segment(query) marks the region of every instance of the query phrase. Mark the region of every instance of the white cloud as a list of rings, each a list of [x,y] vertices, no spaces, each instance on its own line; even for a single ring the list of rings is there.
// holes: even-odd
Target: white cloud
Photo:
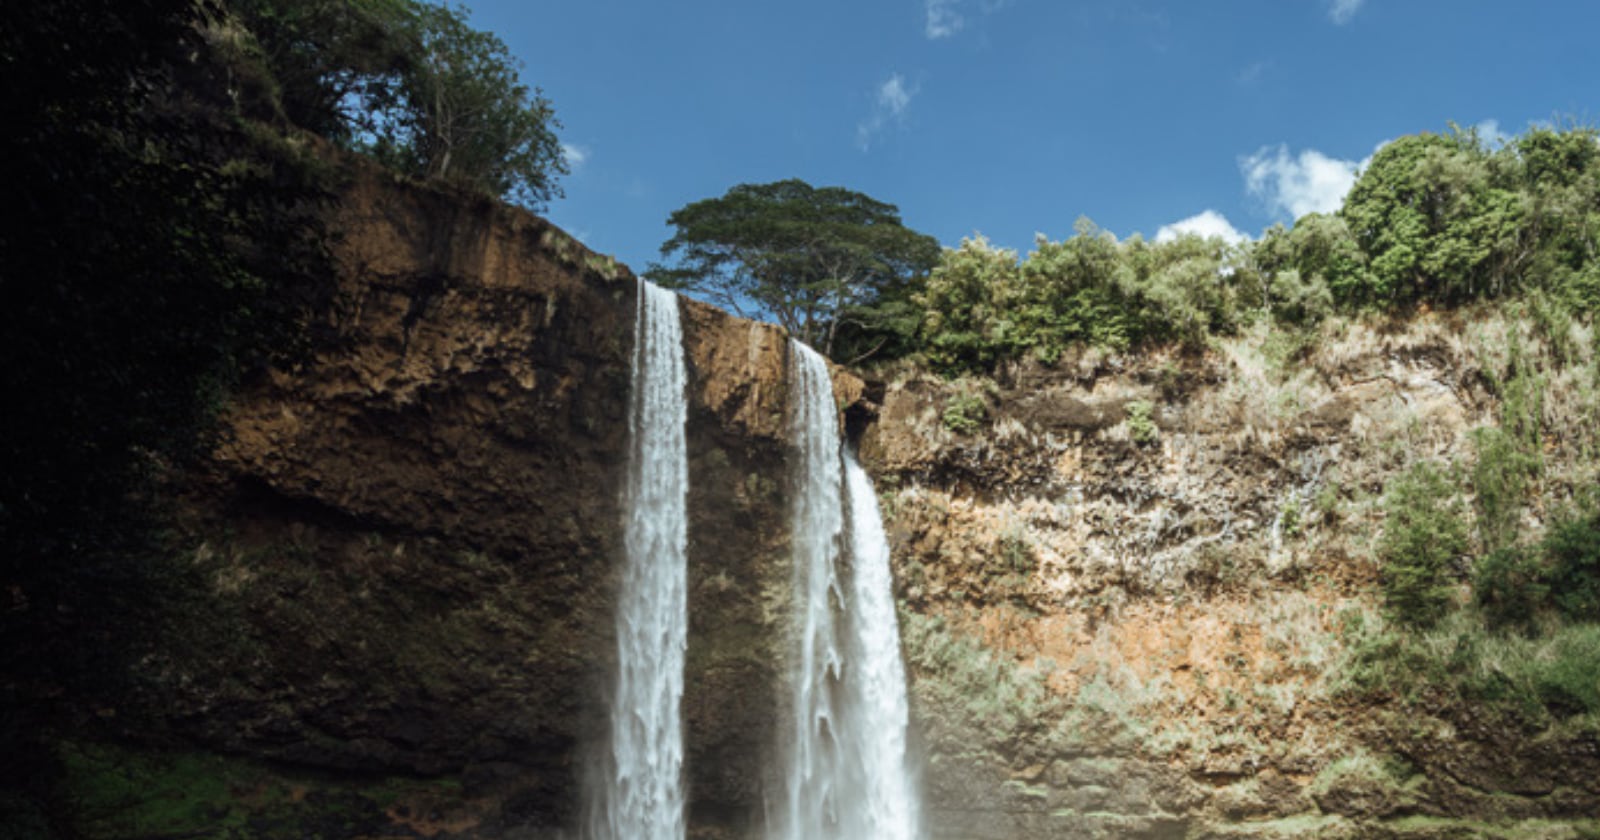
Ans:
[[[858,124],[857,142],[862,151],[867,151],[878,135],[889,125],[902,123],[913,98],[919,91],[916,87],[908,87],[903,76],[895,72],[877,87],[873,111],[870,116]]]
[[[935,40],[951,37],[964,28],[966,20],[958,11],[961,0],[925,0],[925,34],[928,39]]]
[[[1492,149],[1501,147],[1513,139],[1513,135],[1503,132],[1500,127],[1497,119],[1486,119],[1473,126],[1477,133],[1478,138],[1487,146]]]
[[[1344,25],[1351,20],[1364,4],[1365,0],[1330,0],[1328,16],[1335,24]]]
[[[1157,243],[1170,241],[1184,235],[1193,234],[1203,238],[1220,237],[1230,243],[1237,243],[1249,240],[1248,236],[1238,230],[1220,213],[1210,208],[1198,214],[1161,227],[1154,236]]]
[[[1371,158],[1359,162],[1332,158],[1314,149],[1303,150],[1297,155],[1291,156],[1286,145],[1281,144],[1276,147],[1263,147],[1255,153],[1241,158],[1239,163],[1248,193],[1264,202],[1273,214],[1285,214],[1295,219],[1312,212],[1333,212],[1340,207],[1344,198],[1354,184],[1357,174]]]
[[[562,155],[570,170],[575,173],[584,166],[590,156],[590,151],[586,148],[572,143],[561,143]]]
[[[880,86],[878,96],[878,104],[896,118],[900,117],[908,107],[914,91],[909,91],[905,86],[904,78],[898,74],[894,74]]]
[[[974,14],[970,9],[973,0],[924,0],[924,33],[929,40],[947,39],[968,28],[970,14]],[[1010,4],[1011,0],[977,0],[975,15],[977,19],[996,13]],[[964,14],[963,6],[970,7]]]

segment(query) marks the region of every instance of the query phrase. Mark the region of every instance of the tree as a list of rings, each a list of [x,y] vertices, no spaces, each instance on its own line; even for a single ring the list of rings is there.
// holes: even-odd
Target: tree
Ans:
[[[392,168],[417,177],[454,181],[538,209],[562,194],[557,179],[568,171],[555,131],[559,126],[549,100],[520,81],[517,63],[498,36],[469,27],[464,10],[415,0],[237,0],[233,8],[238,20],[254,36],[254,53],[282,116],[345,147],[371,154]]]
[[[1452,601],[1447,576],[1453,562],[1468,550],[1468,531],[1449,475],[1429,461],[1420,461],[1404,474],[1391,481],[1384,499],[1386,522],[1377,548],[1385,604],[1392,616],[1401,623],[1420,628],[1431,627],[1442,618]]]
[[[1563,511],[1550,525],[1542,544],[1550,569],[1550,578],[1557,606],[1573,621],[1600,622],[1600,512],[1594,511],[1592,495],[1589,501],[1590,511]]]
[[[1004,308],[1018,311],[1018,331],[1012,342],[1012,352],[1029,347],[1040,348],[1048,359],[1072,342],[1082,341],[1125,348],[1138,338],[1139,307],[1126,294],[1136,283],[1127,250],[1111,235],[1086,218],[1078,219],[1073,237],[1054,243],[1041,235],[1036,238],[1035,247],[1023,264],[1021,290]]]
[[[1261,275],[1262,303],[1280,322],[1305,325],[1314,324],[1334,311],[1335,300],[1350,300],[1359,297],[1365,276],[1364,257],[1342,216],[1310,213],[1299,218],[1290,231],[1279,225],[1269,229],[1252,250],[1254,268]]]
[[[1144,340],[1177,340],[1190,349],[1202,347],[1207,334],[1230,332],[1237,324],[1239,291],[1230,271],[1224,269],[1237,260],[1234,251],[1223,238],[1185,234],[1166,241],[1147,243],[1136,235],[1120,245],[1124,267],[1121,292],[1136,316],[1134,338]]]
[[[1015,300],[1021,287],[1021,275],[1016,252],[993,247],[983,236],[962,240],[960,248],[946,250],[928,278],[916,300],[924,315],[922,330],[929,360],[937,367],[947,370],[988,367],[1011,350],[1009,343],[1014,338],[1013,321],[1003,316],[1008,304]]]
[[[1471,130],[1446,136],[1427,134],[1405,136],[1381,148],[1352,188],[1339,213],[1370,262],[1356,283],[1343,282],[1333,288],[1342,303],[1384,306],[1425,301],[1438,304],[1458,304],[1476,298],[1503,294],[1518,280],[1529,254],[1522,237],[1525,230],[1523,202],[1517,192],[1501,182],[1494,159]]]
[[[936,240],[903,226],[897,207],[839,187],[814,188],[798,178],[771,183],[737,185],[721,197],[693,202],[673,212],[667,221],[677,232],[660,247],[663,257],[677,257],[675,266],[652,265],[646,276],[662,285],[696,292],[743,315],[749,309],[770,315],[797,337],[831,357],[842,324],[875,322],[886,293],[931,270],[940,258]]]
[[[1512,143],[1521,166],[1520,179],[1526,197],[1527,217],[1536,251],[1526,273],[1530,280],[1545,286],[1577,311],[1600,311],[1600,217],[1600,132],[1582,126],[1561,131],[1545,128],[1535,128]]]
[[[291,123],[349,148],[358,136],[376,129],[374,102],[386,97],[407,63],[406,45],[400,35],[413,7],[409,0],[234,0],[229,5],[235,20],[250,36],[239,51],[259,61],[268,93],[279,113]]]
[[[465,183],[536,209],[562,195],[556,176],[569,172],[554,130],[559,127],[549,100],[520,81],[515,62],[505,44],[497,36],[468,27],[462,10],[413,2],[402,27],[406,59],[397,84],[378,103],[388,111],[382,114],[367,146],[379,159],[414,175]]]

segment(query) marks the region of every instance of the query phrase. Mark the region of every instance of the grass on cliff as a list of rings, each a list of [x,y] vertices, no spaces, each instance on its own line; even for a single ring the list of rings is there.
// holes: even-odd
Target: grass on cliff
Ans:
[[[1204,647],[1199,664],[1182,674],[1170,671],[1169,650],[1139,661],[1119,640],[1119,631],[1108,625],[1068,663],[1041,657],[1021,662],[1012,651],[991,646],[961,619],[903,613],[902,628],[919,714],[930,723],[930,739],[954,749],[1000,755],[1019,767],[1030,763],[1030,757],[1077,751],[1124,751],[1197,760],[1268,750],[1265,732],[1307,703],[1318,703],[1328,696],[1331,672],[1344,652],[1333,625],[1334,610],[1299,592],[1265,605],[1238,605],[1230,620],[1245,621],[1247,612],[1259,623],[1234,625],[1236,632],[1194,642]],[[1337,747],[1325,737],[1274,746],[1296,754],[1319,755]],[[1245,657],[1247,637],[1260,653]]]
[[[446,802],[460,798],[459,785],[452,780],[397,778],[350,781],[285,773],[242,759],[191,751],[152,751],[99,743],[67,742],[57,748],[64,775],[63,792],[76,836],[91,840],[169,837],[249,838],[336,838],[393,832],[396,813],[411,813],[410,804]]]
[[[981,644],[977,638],[952,630],[943,618],[902,611],[900,626],[912,667],[924,673],[936,674],[939,678],[914,681],[919,703],[933,713],[932,717],[953,731],[943,734],[966,740],[976,747],[984,743],[1015,743],[1022,739],[1054,735],[1048,723],[1059,718],[1063,710],[1046,685],[1042,672],[1022,669],[1012,659]]]
[[[1532,728],[1543,728],[1559,721],[1587,728],[1600,727],[1600,624],[1557,624],[1535,637],[1491,631],[1478,612],[1463,608],[1448,615],[1429,631],[1403,632],[1371,613],[1349,613],[1345,632],[1350,651],[1339,676],[1338,692],[1347,696],[1392,696],[1410,704],[1429,697],[1473,704],[1489,712],[1510,717]]]

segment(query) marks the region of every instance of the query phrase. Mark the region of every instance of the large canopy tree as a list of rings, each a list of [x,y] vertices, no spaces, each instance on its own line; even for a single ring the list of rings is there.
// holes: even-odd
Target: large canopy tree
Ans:
[[[941,251],[936,239],[903,226],[897,207],[840,187],[815,188],[798,178],[771,183],[737,185],[720,197],[693,202],[672,213],[668,221],[677,232],[661,246],[662,256],[676,259],[674,266],[653,265],[647,275],[662,285],[696,292],[740,314],[767,314],[808,344],[831,357],[842,328],[849,324],[879,326],[893,317],[909,283],[936,265]]]
[[[499,37],[470,27],[465,10],[418,0],[234,0],[231,9],[250,36],[285,118],[345,146],[369,153],[391,167],[418,177],[451,180],[538,209],[562,194],[557,179],[568,171],[555,131],[560,125],[547,98],[521,81],[517,62]]]
[[[516,61],[498,36],[470,28],[460,10],[423,3],[409,3],[401,27],[404,61],[397,85],[384,89],[390,96],[375,103],[388,110],[372,134],[368,149],[396,168],[414,175],[469,183],[485,191],[537,209],[562,194],[556,177],[569,171],[554,131],[559,126],[549,100],[520,81]]]
[[[1360,305],[1425,301],[1449,304],[1504,294],[1519,282],[1531,251],[1526,236],[1524,201],[1500,170],[1506,168],[1506,154],[1491,153],[1472,130],[1448,135],[1421,134],[1402,137],[1380,149],[1353,186],[1338,214],[1369,261],[1355,281],[1341,280],[1333,288],[1340,301]]]

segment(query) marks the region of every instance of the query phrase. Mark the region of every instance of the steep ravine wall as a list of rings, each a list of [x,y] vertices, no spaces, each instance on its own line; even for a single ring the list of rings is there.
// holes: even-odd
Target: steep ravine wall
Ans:
[[[151,700],[176,733],[213,749],[301,768],[377,777],[406,774],[460,779],[463,795],[427,826],[400,819],[386,830],[424,834],[444,826],[458,836],[562,836],[577,823],[585,753],[605,736],[605,695],[615,659],[613,609],[621,559],[620,483],[625,473],[629,371],[636,287],[632,274],[530,214],[456,192],[410,183],[358,164],[336,214],[339,306],[316,326],[314,356],[297,369],[272,371],[231,403],[213,460],[187,487],[184,528],[212,595],[182,609],[174,644],[151,658]],[[687,300],[682,309],[690,382],[690,631],[684,707],[694,836],[744,836],[759,818],[777,721],[789,576],[786,528],[786,334]],[[861,383],[841,375],[840,404],[856,399]]]
[[[1595,485],[1600,408],[1593,351],[1565,358],[1545,345],[1526,319],[1495,310],[1327,325],[1294,355],[1279,355],[1265,330],[1217,341],[1203,352],[1123,354],[1094,350],[1001,370],[993,378],[948,380],[909,370],[872,389],[882,406],[861,447],[878,479],[892,539],[917,721],[925,739],[934,838],[998,840],[1062,837],[1588,837],[1600,815],[1600,740],[1584,717],[1520,725],[1498,710],[1424,692],[1403,703],[1395,690],[1353,691],[1347,681],[1351,646],[1383,634],[1374,548],[1384,525],[1384,485],[1424,457],[1468,471],[1477,458],[1472,429],[1498,423],[1507,409],[1498,395],[1512,344],[1519,342],[1540,376],[1541,477],[1529,492],[1523,527],[1534,534],[1576,493]],[[1454,568],[1450,578],[1464,602],[1466,568]],[[1573,347],[1592,347],[1588,331],[1574,326]]]
[[[1383,484],[1415,457],[1470,458],[1470,431],[1500,410],[1488,384],[1514,319],[1472,324],[1430,316],[1410,323],[1356,323],[1285,364],[1257,332],[1188,355],[1088,352],[1002,371],[992,380],[945,381],[912,371],[869,384],[836,370],[836,398],[877,482],[890,537],[933,840],[1069,837],[1577,837],[1600,808],[1600,751],[1592,731],[1515,732],[1447,707],[1416,715],[1339,694],[1332,682],[1353,624],[1378,622],[1371,557]],[[634,277],[535,216],[469,195],[407,182],[355,162],[336,218],[339,304],[315,325],[312,358],[249,384],[230,406],[213,459],[183,482],[182,530],[205,591],[173,610],[171,640],[145,660],[146,693],[97,710],[105,720],[164,721],[160,742],[267,762],[296,779],[281,791],[285,809],[328,814],[328,837],[560,838],[579,824],[585,755],[604,737],[620,544]],[[693,838],[758,838],[782,707],[786,621],[792,598],[788,546],[787,343],[782,331],[685,300],[682,309],[690,379],[690,628],[685,708]],[[1595,413],[1574,365],[1549,379],[1543,495],[1555,500],[1594,479]],[[351,779],[405,786],[357,805],[336,786]],[[311,836],[309,829],[275,824],[228,836]],[[1522,821],[1499,836],[1479,829],[1487,819]],[[265,794],[243,787],[229,795],[250,805]]]

